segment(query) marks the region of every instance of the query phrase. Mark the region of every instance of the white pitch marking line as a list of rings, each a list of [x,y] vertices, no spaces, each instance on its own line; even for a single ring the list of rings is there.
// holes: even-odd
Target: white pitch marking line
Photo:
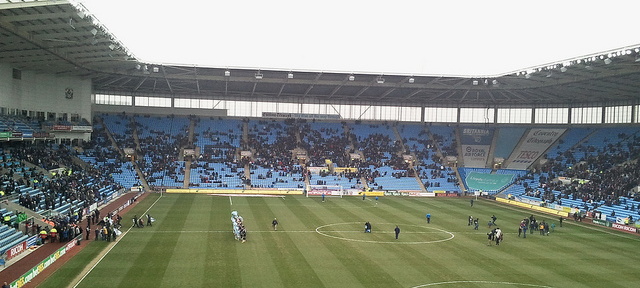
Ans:
[[[87,272],[72,288],[76,288],[92,271],[109,253],[120,241],[133,227],[133,224],[127,231],[121,234],[121,236],[117,239],[121,239],[120,240],[116,241],[91,268]],[[148,213],[148,211],[163,197],[159,197],[142,215],[144,215]]]
[[[228,230],[182,230],[146,231],[138,229],[133,231],[133,233],[224,233],[231,232]],[[258,233],[318,233],[314,230],[276,230],[278,231],[270,230],[250,230],[247,232]],[[403,231],[402,234],[438,234],[445,233],[443,229],[443,231],[426,231],[422,232],[418,231]],[[326,230],[322,232],[329,233],[365,233],[361,230]],[[454,234],[481,235],[486,235],[485,232],[454,231],[453,231],[447,231]],[[394,231],[389,231],[373,230],[372,234],[394,234]],[[570,234],[573,235],[593,235],[588,233],[581,233],[579,234]],[[502,232],[505,234],[518,234],[515,232]]]
[[[417,286],[412,287],[412,288],[416,288],[432,286],[437,286],[441,285],[444,286],[448,284],[473,283],[492,284],[503,284],[515,286],[539,287],[546,288],[551,288],[551,286],[538,285],[534,284],[522,283],[509,282],[491,281],[466,280],[462,280],[464,281],[454,281],[440,282],[425,284]]]
[[[172,231],[150,231],[147,233],[226,233],[233,232],[230,230],[221,230],[199,231],[180,231],[174,230]],[[254,231],[250,230],[247,232],[256,233],[316,233],[315,231],[309,230],[292,231],[278,230],[279,231],[270,230]],[[144,233],[148,231],[137,230],[133,232],[136,233]]]
[[[420,226],[411,224],[403,224],[401,225],[409,226],[418,227],[436,230],[446,234],[450,234],[450,237],[446,239],[427,241],[411,242],[385,241],[367,240],[347,238],[328,234],[332,232],[329,230],[322,231],[322,229],[331,226],[346,225],[352,225],[357,222],[348,222],[346,223],[337,223],[320,226],[316,228],[316,232],[321,235],[328,237],[346,241],[357,242],[384,244],[396,243],[399,244],[420,244],[437,243],[451,240],[456,236],[451,232],[437,228],[424,226]],[[393,223],[379,223],[387,225]]]
[[[204,230],[198,231],[194,230],[188,231],[169,230],[165,231],[150,231],[147,233],[227,233],[232,231],[226,230],[210,230],[208,231]],[[300,230],[294,231],[280,230],[276,231],[272,230],[258,230],[254,231],[250,230],[247,232],[258,233],[318,233],[314,230]],[[402,234],[441,234],[444,232],[417,232],[410,231],[406,232],[402,232]],[[322,231],[328,233],[364,233],[363,231],[359,231],[351,230],[347,231],[346,230],[342,231]],[[393,234],[396,232],[390,231],[373,231],[372,234]],[[134,233],[143,233],[148,232],[141,230],[135,230]],[[479,234],[484,234],[482,233],[476,233]]]
[[[229,197],[230,205],[233,205],[232,201],[232,197],[230,195]]]

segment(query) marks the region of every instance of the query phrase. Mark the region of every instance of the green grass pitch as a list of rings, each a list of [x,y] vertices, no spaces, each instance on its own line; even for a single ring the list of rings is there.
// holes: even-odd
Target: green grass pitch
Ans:
[[[125,215],[124,233],[112,249],[104,242],[93,242],[43,283],[40,287],[66,287],[74,279],[83,278],[76,287],[398,287],[636,287],[640,281],[637,270],[640,266],[640,237],[566,220],[561,228],[557,218],[481,200],[470,207],[469,198],[431,198],[381,197],[377,205],[373,199],[362,200],[358,197],[319,199],[300,196],[274,197],[230,197],[184,194],[152,194]],[[550,236],[542,236],[537,232],[524,239],[517,236],[517,226],[520,220],[532,214],[539,220],[557,224]],[[496,224],[506,233],[504,242],[497,246],[487,246],[487,223],[494,214],[498,217]],[[246,244],[234,240],[230,218],[234,209],[243,217],[248,232]],[[128,229],[134,214],[143,215],[148,211],[157,220],[152,227]],[[467,222],[469,215],[480,218],[480,230],[474,230]],[[372,233],[363,233],[366,220],[373,225]],[[275,216],[279,221],[278,230],[274,232],[270,224]],[[394,235],[395,224],[402,229],[398,240]],[[432,214],[431,224],[426,223],[425,213]],[[81,272],[87,267],[93,267],[88,273]]]

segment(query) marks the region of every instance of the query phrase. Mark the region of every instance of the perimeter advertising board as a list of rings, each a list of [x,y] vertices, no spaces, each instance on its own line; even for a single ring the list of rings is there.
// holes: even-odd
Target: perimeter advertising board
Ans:
[[[29,270],[24,274],[16,280],[10,284],[10,288],[19,288],[24,286],[28,283],[34,278],[41,273],[64,255],[70,250],[76,247],[76,241],[70,241],[64,246],[55,251],[55,252],[46,258],[37,265]],[[82,235],[75,238],[78,239],[82,239]]]
[[[509,185],[512,181],[514,176],[510,174],[491,174],[475,172],[470,172],[464,180],[469,188],[469,189],[473,189],[487,191],[498,191]]]
[[[7,250],[6,253],[5,259],[7,260],[11,259],[25,251],[27,248],[27,242],[26,240],[22,242]]]
[[[288,113],[268,112],[262,112],[262,116],[264,117],[277,118],[287,118],[310,119],[341,119],[341,116],[336,114],[322,114],[300,113]]]
[[[629,226],[616,223],[611,223],[611,227],[616,229],[628,232],[637,233],[637,231],[636,227]]]
[[[539,158],[543,155],[543,154],[552,144],[556,142],[565,131],[566,129],[533,128],[529,132],[524,140],[511,154],[508,161],[507,169],[525,170]]]

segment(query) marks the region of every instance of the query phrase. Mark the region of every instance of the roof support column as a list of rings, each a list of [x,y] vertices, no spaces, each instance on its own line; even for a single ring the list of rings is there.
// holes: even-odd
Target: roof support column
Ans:
[[[536,112],[536,108],[534,107],[535,108],[530,108],[532,112],[531,115],[530,123],[533,124],[535,123]]]
[[[636,99],[633,100],[631,107],[632,105],[631,114],[631,123],[637,123],[637,119],[636,121],[637,116],[636,112],[636,108],[638,104],[638,100]]]

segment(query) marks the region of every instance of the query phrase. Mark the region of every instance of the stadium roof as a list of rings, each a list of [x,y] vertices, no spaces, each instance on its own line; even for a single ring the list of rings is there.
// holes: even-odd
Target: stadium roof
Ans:
[[[637,45],[590,55],[584,55],[556,63],[543,63],[539,66],[504,74],[481,77],[460,76],[353,73],[330,71],[295,71],[271,69],[265,70],[171,64],[145,63],[138,59],[102,24],[95,19],[83,6],[64,1],[44,1],[22,2],[0,4],[0,61],[18,69],[50,74],[73,76],[91,79],[95,93],[130,95],[145,95],[174,96],[211,99],[231,99],[253,101],[287,101],[311,103],[324,102],[396,105],[492,106],[497,105],[579,105],[591,103],[637,101],[640,91],[640,50]]]

